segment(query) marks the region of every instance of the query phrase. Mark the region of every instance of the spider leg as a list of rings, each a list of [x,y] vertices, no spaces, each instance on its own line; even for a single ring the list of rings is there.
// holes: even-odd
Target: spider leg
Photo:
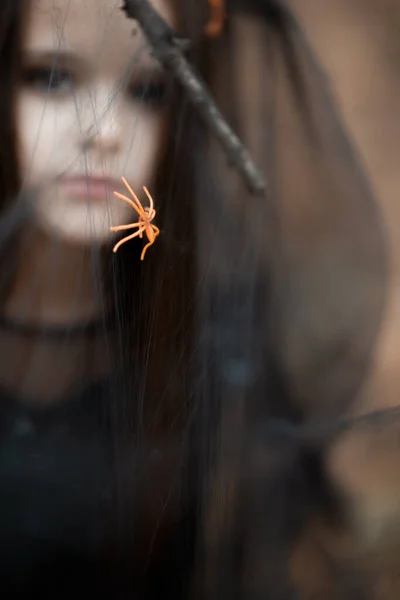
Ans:
[[[122,180],[125,185],[134,199],[134,200],[143,212],[143,207],[139,199],[127,181],[123,176],[122,179]]]
[[[149,200],[150,204],[150,212],[153,212],[154,208],[153,200],[152,197],[149,192],[147,188],[148,187],[143,186],[143,190],[144,190]]]
[[[121,240],[114,246],[113,250],[114,254],[122,244],[138,236],[142,233],[143,233],[143,229],[140,229],[140,230],[126,237]]]
[[[116,226],[114,226],[110,227],[110,231],[118,231],[125,230],[136,227],[142,227],[143,225],[143,223],[137,222],[129,224],[126,225]]]
[[[124,195],[119,193],[120,192],[114,192],[114,195],[119,198],[130,204],[135,211],[141,216],[143,215],[143,208],[140,204],[139,206],[134,203],[131,199]]]
[[[156,236],[160,234],[160,229],[156,226],[152,224],[151,223],[151,227],[152,227],[154,232]]]
[[[155,239],[154,237],[153,241],[149,242],[143,249],[142,253],[141,254],[141,260],[143,261],[145,254],[148,248],[154,243]]]

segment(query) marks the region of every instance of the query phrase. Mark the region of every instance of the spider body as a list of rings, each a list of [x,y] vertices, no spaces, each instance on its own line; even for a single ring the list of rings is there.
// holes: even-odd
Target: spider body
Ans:
[[[114,192],[114,195],[119,198],[130,204],[137,213],[139,217],[137,222],[124,225],[110,227],[110,231],[120,231],[138,228],[136,232],[124,238],[116,243],[113,249],[114,254],[122,244],[136,237],[143,238],[144,233],[148,239],[148,243],[143,249],[141,256],[141,260],[143,260],[148,247],[152,245],[160,232],[159,228],[155,226],[152,222],[156,214],[156,210],[154,208],[153,200],[147,188],[143,185],[143,189],[149,199],[150,207],[144,207],[124,177],[121,178],[123,182],[132,196],[133,200],[118,192]]]

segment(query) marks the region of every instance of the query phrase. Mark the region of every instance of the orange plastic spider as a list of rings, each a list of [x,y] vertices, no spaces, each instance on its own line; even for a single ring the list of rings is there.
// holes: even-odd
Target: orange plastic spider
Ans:
[[[138,213],[139,217],[137,222],[125,225],[110,227],[110,231],[122,231],[138,227],[138,231],[122,239],[114,246],[113,250],[114,254],[122,244],[131,239],[138,236],[142,239],[144,232],[149,240],[149,242],[144,248],[141,254],[141,260],[143,260],[147,249],[153,244],[160,231],[158,227],[151,223],[156,214],[154,207],[153,200],[149,192],[144,185],[143,189],[149,199],[150,205],[149,207],[143,207],[140,201],[124,177],[122,177],[122,180],[132,196],[133,200],[118,192],[114,192],[114,195],[130,204],[134,210]]]
[[[209,20],[205,28],[205,34],[210,37],[217,37],[221,34],[225,18],[225,0],[208,0],[211,12]]]

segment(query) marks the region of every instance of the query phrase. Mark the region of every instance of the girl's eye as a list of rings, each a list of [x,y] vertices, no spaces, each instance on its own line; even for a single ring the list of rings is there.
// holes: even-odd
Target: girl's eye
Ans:
[[[168,88],[165,82],[153,83],[138,83],[132,84],[129,89],[129,94],[132,99],[136,101],[141,102],[153,108],[158,108],[164,105],[167,102]]]
[[[36,67],[32,68],[26,69],[23,75],[23,81],[26,86],[41,92],[53,94],[65,94],[71,92],[76,86],[76,82],[74,76],[66,69],[54,67],[50,68],[44,67]]]

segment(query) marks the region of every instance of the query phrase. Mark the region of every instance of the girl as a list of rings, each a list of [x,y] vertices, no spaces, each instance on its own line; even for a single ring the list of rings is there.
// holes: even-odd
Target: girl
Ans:
[[[6,598],[46,597],[69,598],[79,590],[91,596],[101,591],[114,598],[158,596],[166,587],[175,597],[184,592],[190,552],[191,525],[186,526],[187,503],[180,482],[187,464],[177,452],[182,451],[187,399],[186,381],[192,268],[190,207],[184,194],[185,176],[176,181],[171,175],[187,152],[177,147],[178,129],[184,122],[181,100],[153,57],[139,29],[122,13],[119,0],[25,0],[2,3],[0,19],[2,24],[0,57],[2,93],[1,230],[0,389],[0,588]],[[140,263],[141,241],[123,247],[116,256],[111,252],[117,236],[109,227],[134,221],[133,209],[113,195],[113,191],[126,192],[121,182],[122,174],[139,194],[145,184],[154,196],[164,240]],[[178,26],[178,5],[166,0],[155,0],[154,5],[173,27]]]

